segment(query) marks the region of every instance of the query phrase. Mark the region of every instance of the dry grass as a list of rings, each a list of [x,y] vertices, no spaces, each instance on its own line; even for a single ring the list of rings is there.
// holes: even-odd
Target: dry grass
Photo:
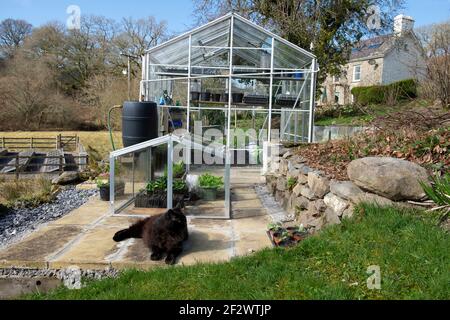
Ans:
[[[20,138],[24,137],[47,138],[55,138],[58,134],[67,135],[78,135],[82,144],[88,151],[97,153],[103,158],[107,156],[112,149],[109,136],[109,132],[105,131],[97,132],[79,132],[73,131],[55,132],[57,131],[49,132],[45,132],[17,131],[15,132],[0,132],[0,137],[15,137]],[[122,139],[121,132],[114,132],[113,135],[116,148],[122,148]]]
[[[7,180],[0,180],[0,204],[7,206],[36,206],[43,203],[46,203],[52,200],[52,184],[50,180],[44,177],[39,177],[35,179]]]

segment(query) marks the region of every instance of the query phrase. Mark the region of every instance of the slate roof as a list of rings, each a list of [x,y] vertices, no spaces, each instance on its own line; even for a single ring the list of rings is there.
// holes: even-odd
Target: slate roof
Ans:
[[[393,43],[393,35],[384,35],[365,40],[362,41],[352,49],[350,60],[353,60],[369,58],[376,55],[383,54],[390,49]]]

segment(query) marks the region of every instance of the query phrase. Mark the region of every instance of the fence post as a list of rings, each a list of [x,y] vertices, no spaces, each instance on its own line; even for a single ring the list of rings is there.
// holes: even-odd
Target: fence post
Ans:
[[[59,170],[62,175],[63,172],[63,157],[61,154],[59,157]]]
[[[2,137],[2,148],[5,149],[6,149],[5,137]]]
[[[33,149],[34,143],[34,139],[32,136],[30,139],[30,149]]]
[[[57,150],[61,149],[61,139],[62,141],[61,136],[61,134],[59,134],[58,136],[57,134],[56,143],[56,148]]]
[[[20,171],[19,162],[20,164],[19,159],[19,154],[17,154],[15,160],[15,168],[16,180],[19,180],[19,174],[20,176],[19,169]]]

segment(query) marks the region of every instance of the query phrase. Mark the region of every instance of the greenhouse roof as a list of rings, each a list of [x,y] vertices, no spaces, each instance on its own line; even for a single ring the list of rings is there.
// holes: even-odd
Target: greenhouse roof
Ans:
[[[147,51],[153,64],[159,64],[180,67],[189,65],[189,54],[191,66],[199,66],[210,64],[213,59],[214,65],[226,67],[230,65],[229,53],[231,46],[233,49],[233,64],[256,66],[260,65],[263,60],[270,61],[273,40],[274,52],[274,69],[300,69],[310,65],[315,56],[311,53],[293,44],[273,33],[234,13],[230,13],[209,23],[172,39]]]

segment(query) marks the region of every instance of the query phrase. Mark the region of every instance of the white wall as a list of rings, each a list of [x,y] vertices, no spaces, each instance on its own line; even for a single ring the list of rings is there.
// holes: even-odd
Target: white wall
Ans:
[[[422,79],[425,68],[425,62],[421,52],[414,40],[410,37],[402,38],[401,43],[385,55],[382,79],[382,84],[385,85],[395,82],[408,79]]]

